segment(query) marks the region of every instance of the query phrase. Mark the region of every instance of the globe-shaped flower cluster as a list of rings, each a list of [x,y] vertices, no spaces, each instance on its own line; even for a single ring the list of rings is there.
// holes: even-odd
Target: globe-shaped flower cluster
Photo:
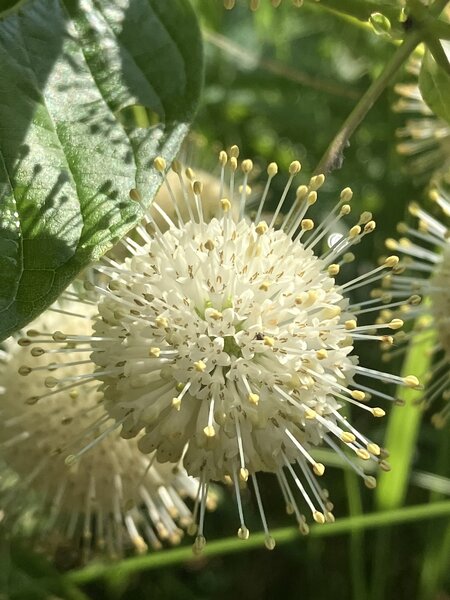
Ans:
[[[323,444],[334,451],[363,477],[368,487],[375,487],[375,478],[365,474],[361,464],[368,460],[388,470],[385,451],[356,429],[347,418],[345,409],[351,403],[377,418],[384,415],[383,409],[370,403],[371,398],[394,399],[389,393],[379,391],[373,381],[417,387],[416,376],[400,377],[360,365],[354,349],[355,342],[376,340],[392,344],[391,332],[402,327],[402,319],[394,318],[387,323],[358,324],[359,315],[377,312],[380,302],[377,298],[353,305],[348,293],[380,279],[399,264],[397,256],[388,256],[381,266],[339,283],[341,268],[354,258],[351,249],[376,227],[371,214],[364,211],[344,233],[336,233],[339,222],[351,213],[351,189],[343,189],[337,202],[318,226],[307,214],[326,178],[318,174],[292,192],[293,182],[302,167],[297,160],[290,164],[287,182],[269,219],[262,218],[278,166],[271,162],[252,220],[246,216],[253,162],[247,159],[239,163],[239,149],[234,145],[229,154],[220,152],[220,187],[215,202],[220,216],[207,219],[203,212],[203,188],[195,173],[176,162],[171,167],[177,176],[188,218],[184,218],[174,196],[173,218],[157,204],[153,208],[166,223],[163,229],[150,213],[132,235],[122,241],[129,255],[123,260],[106,258],[96,268],[99,277],[85,288],[99,299],[90,336],[75,330],[54,331],[48,342],[88,353],[89,374],[64,376],[55,373],[46,382],[54,391],[95,379],[107,413],[102,419],[113,418],[112,435],[120,428],[121,436],[160,463],[183,464],[188,474],[199,478],[197,551],[204,546],[204,515],[210,481],[228,481],[234,485],[239,518],[239,537],[248,538],[240,489],[252,482],[269,549],[273,547],[257,479],[259,471],[276,475],[289,513],[295,513],[301,531],[307,532],[305,508],[319,524],[333,520],[332,504],[319,481],[326,468],[313,457],[315,449]],[[73,439],[69,463],[74,464],[107,436],[103,433],[87,441],[93,429],[86,428],[86,439]],[[154,163],[171,194],[165,161],[158,157]],[[131,190],[132,200],[142,202],[141,193]],[[36,345],[30,335],[22,343]]]
[[[116,425],[103,410],[98,385],[92,374],[85,344],[60,344],[61,339],[57,332],[76,325],[79,337],[90,336],[94,305],[86,301],[74,302],[68,290],[66,299],[39,317],[32,325],[27,338],[21,338],[18,345],[10,342],[2,353],[0,376],[3,392],[0,396],[0,414],[2,421],[0,444],[4,485],[0,491],[3,524],[17,533],[32,533],[45,550],[55,552],[62,548],[69,548],[86,561],[95,551],[118,557],[131,547],[141,553],[150,547],[161,548],[161,540],[178,544],[184,529],[192,526],[193,516],[184,499],[198,497],[198,482],[188,476],[180,465],[159,464],[154,455],[146,456],[139,452],[136,441],[125,441],[119,436]],[[70,452],[83,443],[83,455],[74,461]],[[66,383],[60,387],[57,378],[62,374]],[[214,501],[210,496],[208,503],[211,507]]]

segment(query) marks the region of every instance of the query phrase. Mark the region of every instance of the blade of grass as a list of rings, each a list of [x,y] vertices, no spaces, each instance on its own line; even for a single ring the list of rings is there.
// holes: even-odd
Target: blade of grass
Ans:
[[[422,396],[422,391],[400,386],[397,392],[397,398],[405,402],[405,406],[401,407],[394,406],[390,414],[384,445],[390,452],[389,461],[392,467],[392,472],[382,472],[379,477],[375,495],[375,503],[377,508],[381,510],[388,510],[400,507],[404,502],[410,477],[412,459],[414,455],[422,414],[418,404]],[[375,541],[376,548],[372,579],[372,600],[381,600],[385,597],[389,576],[393,569],[391,552],[392,536],[390,531],[382,531],[377,534]],[[402,375],[427,373],[431,360],[431,352],[436,338],[426,331],[416,335],[414,343],[410,345],[402,370]]]
[[[443,579],[448,572],[450,551],[450,528],[447,523],[441,521],[436,523],[430,533],[424,560],[421,569],[420,589],[419,596],[422,600],[433,600],[439,597],[440,588],[443,583]]]
[[[323,537],[344,534],[355,531],[391,526],[398,524],[436,518],[450,515],[450,500],[431,504],[427,504],[408,507],[391,511],[379,512],[341,519],[332,524],[311,526],[310,537]],[[199,559],[193,557],[191,547],[182,547],[157,553],[133,557],[118,563],[107,564],[95,563],[81,569],[67,573],[66,578],[71,582],[78,585],[102,578],[107,578],[113,573],[120,571],[127,574],[178,564],[185,561],[193,562]],[[209,557],[228,554],[258,548],[263,548],[265,536],[264,531],[253,535],[246,541],[239,540],[235,536],[208,543],[202,553],[202,557]],[[271,531],[278,544],[301,540],[297,528],[289,527]]]
[[[384,445],[390,452],[389,461],[392,467],[392,472],[382,472],[379,477],[375,495],[376,508],[383,510],[392,509],[402,505],[404,501],[410,475],[411,465],[422,415],[422,411],[417,405],[423,395],[422,391],[402,386],[397,391],[397,398],[405,402],[405,406],[401,407],[394,406],[390,414]],[[435,336],[426,331],[416,335],[414,343],[410,347],[403,365],[402,375],[427,373],[431,360],[431,352],[435,342]]]
[[[353,598],[356,600],[365,600],[367,597],[367,590],[365,570],[365,554],[364,533],[361,531],[352,531],[350,535],[350,568]],[[353,517],[362,515],[362,502],[358,478],[353,471],[347,470],[344,472],[350,517]]]
[[[443,578],[448,571],[448,567],[450,552],[450,528],[447,523],[437,522],[429,525],[427,532],[426,544],[424,554],[421,571],[419,587],[419,596],[424,600],[431,600],[437,598],[439,593]],[[436,471],[440,473],[448,473],[450,460],[450,438],[447,431],[442,431],[435,435],[440,435],[441,439],[439,447],[439,453],[436,467]],[[434,491],[430,493],[430,501],[436,501],[442,498],[444,494]]]

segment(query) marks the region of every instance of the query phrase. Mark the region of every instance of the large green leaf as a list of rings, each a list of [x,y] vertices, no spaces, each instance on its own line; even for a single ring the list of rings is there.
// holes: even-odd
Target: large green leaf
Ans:
[[[424,100],[434,113],[448,123],[450,123],[450,75],[438,64],[437,64],[430,51],[426,49],[419,78],[419,87]],[[450,55],[450,42],[443,41],[442,44],[448,58]]]
[[[34,0],[0,23],[0,339],[28,322],[50,304],[83,267],[100,256],[140,219],[142,208],[128,198],[129,189],[137,187],[148,204],[160,185],[160,178],[152,166],[153,157],[160,154],[170,162],[176,154],[194,114],[202,83],[202,47],[195,16],[187,0]],[[151,128],[129,129],[120,116],[132,105],[145,106],[152,115]]]

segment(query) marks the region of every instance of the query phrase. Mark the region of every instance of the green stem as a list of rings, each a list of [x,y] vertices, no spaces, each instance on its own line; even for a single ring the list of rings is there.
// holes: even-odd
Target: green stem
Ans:
[[[450,528],[446,524],[438,520],[428,524],[428,526],[424,556],[421,567],[419,590],[419,597],[424,600],[432,600],[438,597],[440,586],[448,568],[448,556],[450,556]],[[450,437],[445,430],[440,433],[441,438],[437,463],[436,468],[437,473],[448,473],[450,464]],[[432,492],[430,495],[430,502],[442,498],[442,493]]]
[[[424,6],[420,0],[408,0],[408,6],[414,25],[424,33],[424,40],[436,61],[447,73],[450,73],[450,65],[445,52],[441,46],[440,39],[450,39],[450,24],[438,19],[439,14],[432,14],[431,10]],[[439,6],[433,6],[434,10],[439,9]]]
[[[423,16],[425,13],[424,11],[431,16],[438,17],[441,13],[446,7],[449,0],[435,0],[433,4],[427,9],[427,8],[420,4],[420,0],[407,0],[409,8],[414,12],[420,11]]]
[[[350,567],[352,591],[353,598],[356,600],[367,600],[367,591],[365,571],[365,554],[364,533],[361,531],[352,531],[350,535]],[[344,472],[347,497],[348,497],[349,513],[351,517],[360,516],[362,513],[362,503],[358,477],[351,469]]]
[[[385,2],[380,2],[372,0],[321,0],[319,5],[316,0],[306,0],[309,2],[331,10],[334,12],[343,14],[357,19],[361,21],[367,21],[372,13],[379,12],[387,16],[390,20],[395,22],[398,21],[400,12],[398,8],[390,6]]]
[[[450,40],[450,24],[439,20],[428,22],[427,27],[429,33],[433,35],[435,39],[446,40]]]
[[[439,16],[446,7],[448,3],[449,0],[435,0],[434,2],[429,9],[430,14],[433,16]]]
[[[1,9],[0,10],[0,19],[3,19],[9,16],[10,14],[17,13],[19,10],[28,0],[17,0],[17,2],[13,3],[14,2],[7,3],[7,8]]]
[[[418,505],[395,510],[352,517],[341,519],[332,524],[311,526],[310,537],[324,537],[389,526],[396,524],[426,520],[450,515],[450,500],[431,504]],[[152,554],[148,554],[127,559],[117,564],[92,564],[84,568],[67,573],[66,577],[70,582],[80,585],[96,579],[108,577],[113,573],[120,571],[127,575],[138,572],[172,565],[189,560],[194,562],[198,560],[192,554],[191,547],[183,547]],[[202,557],[209,557],[264,547],[265,532],[253,534],[247,541],[238,540],[234,537],[208,543],[202,553]],[[278,544],[286,543],[300,540],[297,528],[291,527],[271,531]]]
[[[315,170],[315,173],[327,173],[333,170],[341,167],[343,160],[343,152],[348,143],[350,138],[386,87],[390,84],[397,72],[420,42],[423,34],[418,31],[413,31],[407,36],[402,44],[397,49],[385,67],[380,75],[370,86],[361,98],[348,117],[335,137],[330,144]]]
[[[341,84],[314,77],[303,71],[275,60],[262,58],[223,35],[216,32],[205,30],[203,33],[206,41],[217,48],[225,52],[230,56],[237,59],[239,65],[246,65],[252,68],[259,68],[291,82],[328,94],[353,99],[358,99],[358,93],[349,87]]]
[[[392,555],[393,533],[391,529],[384,529],[376,532],[374,540],[372,540],[374,561],[373,561],[371,587],[371,593],[370,600],[384,600],[388,586],[394,570],[397,558],[396,554]]]

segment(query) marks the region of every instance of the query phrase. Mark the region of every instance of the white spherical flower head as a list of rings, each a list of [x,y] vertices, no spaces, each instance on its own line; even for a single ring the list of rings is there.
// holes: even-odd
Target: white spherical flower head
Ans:
[[[350,402],[377,417],[384,415],[382,408],[366,405],[371,396],[392,398],[371,385],[372,380],[416,386],[417,379],[396,377],[359,365],[352,346],[356,340],[392,340],[389,333],[403,325],[399,318],[387,324],[357,325],[358,314],[377,311],[379,300],[369,300],[358,306],[350,303],[347,293],[383,277],[386,270],[396,266],[399,259],[390,256],[383,265],[342,284],[335,281],[343,265],[352,260],[351,248],[376,227],[370,213],[364,212],[344,234],[335,235],[338,222],[350,213],[351,189],[344,188],[336,205],[318,227],[307,215],[325,178],[319,174],[297,188],[294,199],[289,192],[302,166],[296,160],[290,164],[287,182],[270,220],[261,219],[278,166],[272,162],[267,169],[268,177],[251,221],[244,216],[250,191],[248,183],[253,166],[251,159],[238,162],[239,149],[233,146],[229,154],[220,152],[221,184],[216,202],[223,212],[219,218],[205,219],[203,189],[190,168],[185,173],[177,161],[173,166],[183,192],[181,200],[189,211],[189,219],[184,221],[174,196],[176,225],[161,208],[155,207],[169,228],[161,231],[150,215],[124,243],[130,255],[122,263],[107,257],[97,269],[108,282],[91,288],[101,296],[90,345],[107,411],[121,427],[124,438],[141,436],[137,444],[143,453],[155,453],[158,461],[182,462],[190,475],[199,476],[201,487],[196,550],[204,545],[204,502],[210,481],[223,480],[234,483],[240,523],[239,537],[247,537],[240,490],[251,479],[266,535],[266,547],[273,548],[256,476],[261,471],[276,474],[289,512],[295,514],[302,532],[307,532],[306,520],[296,498],[295,489],[316,522],[333,521],[332,505],[316,478],[324,474],[324,466],[314,459],[314,447],[324,444],[338,453],[374,488],[375,481],[341,450],[343,445],[357,458],[388,468],[383,451],[350,424],[341,411]],[[165,161],[159,157],[154,162],[168,186]],[[322,255],[315,251],[331,239]],[[75,333],[65,338],[72,343],[78,343]],[[140,202],[140,195],[133,189],[130,197]]]
[[[0,492],[0,503],[5,523],[20,531],[25,512],[33,507],[36,533],[45,549],[53,551],[63,544],[76,552],[81,549],[85,560],[94,549],[118,557],[132,545],[139,552],[145,551],[149,545],[158,549],[164,539],[175,544],[182,538],[182,529],[191,526],[193,516],[182,498],[197,496],[198,483],[187,475],[182,467],[158,463],[155,456],[146,457],[138,450],[136,440],[125,441],[114,431],[116,427],[98,402],[101,398],[89,368],[90,363],[84,349],[68,343],[62,348],[55,348],[56,342],[47,350],[40,346],[40,338],[44,345],[62,340],[61,329],[72,328],[76,322],[78,335],[82,337],[91,334],[90,319],[65,314],[70,310],[92,315],[92,304],[63,303],[57,312],[48,311],[34,322],[28,338],[22,339],[18,347],[11,341],[9,351],[2,355],[1,383],[4,389],[0,397],[0,414],[2,421],[0,436],[0,458],[16,477],[15,483]],[[76,461],[70,452],[81,440],[90,452]],[[65,386],[58,386],[57,378],[62,369],[65,375]],[[34,341],[31,360],[29,339]],[[90,434],[95,442],[85,443]]]
[[[438,427],[443,427],[450,416],[450,280],[450,236],[447,223],[450,215],[450,196],[447,184],[442,180],[431,190],[430,197],[437,207],[432,214],[413,202],[409,208],[411,214],[418,219],[417,228],[412,228],[401,222],[398,229],[405,236],[398,240],[390,239],[386,242],[388,248],[403,253],[402,269],[385,280],[385,287],[398,301],[401,306],[402,317],[415,321],[415,325],[410,334],[397,341],[405,345],[418,336],[422,336],[428,331],[437,338],[436,347],[437,360],[430,373],[424,395],[424,407],[441,398],[445,401],[443,408],[432,416],[433,423]],[[394,316],[391,311],[382,315],[390,319]],[[418,294],[424,297],[425,301],[421,303]]]

